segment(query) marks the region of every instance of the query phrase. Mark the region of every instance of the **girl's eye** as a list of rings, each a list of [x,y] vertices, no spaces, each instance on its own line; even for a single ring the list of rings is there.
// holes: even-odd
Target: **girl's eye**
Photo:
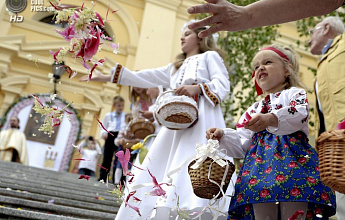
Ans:
[[[267,64],[273,63],[272,62],[268,60],[269,61],[264,62]]]
[[[254,70],[256,70],[260,67],[256,66],[255,65]]]

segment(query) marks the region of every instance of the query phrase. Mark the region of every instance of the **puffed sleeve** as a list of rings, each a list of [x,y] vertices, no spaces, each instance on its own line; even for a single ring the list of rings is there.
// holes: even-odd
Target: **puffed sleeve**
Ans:
[[[303,129],[308,125],[309,109],[307,97],[307,94],[305,90],[294,87],[292,87],[284,93],[282,98],[286,100],[283,102],[287,104],[278,109],[274,109],[271,111],[278,119],[278,127],[268,127],[267,130],[269,132],[278,135],[285,135],[290,134]]]
[[[165,88],[170,88],[170,74],[174,67],[173,64],[169,64],[169,65],[154,69],[146,69],[138,71],[131,71],[128,69],[117,63],[111,70],[112,77],[110,82],[125,85],[129,85],[137,87],[146,88],[156,87],[161,85]]]
[[[213,51],[209,51],[206,58],[207,65],[207,70],[209,74],[210,78],[210,82],[201,84],[200,85],[203,94],[212,106],[214,106],[218,104],[225,99],[228,95],[230,91],[230,85],[228,72],[224,64],[223,60],[217,52]]]
[[[220,147],[227,150],[227,155],[231,157],[238,158],[244,158],[247,151],[251,143],[251,140],[254,134],[254,132],[248,129],[246,129],[242,127],[243,128],[237,128],[236,130],[229,128],[227,128],[223,129],[224,133],[224,134],[220,141]],[[251,116],[256,113],[254,106],[256,106],[256,104],[255,104],[249,108],[241,117],[239,121],[239,124],[241,124],[245,121],[246,117],[246,113],[247,113]]]

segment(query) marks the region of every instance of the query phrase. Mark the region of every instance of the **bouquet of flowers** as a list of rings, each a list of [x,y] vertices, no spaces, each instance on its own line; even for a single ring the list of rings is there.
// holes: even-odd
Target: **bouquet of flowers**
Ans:
[[[55,61],[62,62],[66,54],[70,53],[73,57],[82,59],[82,63],[89,73],[89,79],[91,79],[92,73],[95,68],[105,62],[105,59],[101,59],[97,61],[92,60],[93,56],[99,51],[101,50],[101,45],[106,44],[104,40],[113,40],[109,37],[104,35],[104,22],[99,14],[93,10],[95,4],[91,1],[92,8],[85,7],[84,4],[79,8],[71,5],[61,5],[58,0],[50,0],[50,4],[56,9],[55,13],[56,19],[55,23],[68,23],[68,26],[63,31],[59,30],[56,30],[66,41],[71,43],[68,47],[61,47],[57,52],[50,51],[53,56]],[[109,45],[113,50],[114,54],[118,52],[119,44],[109,43]],[[70,78],[73,72],[69,66],[65,66]],[[93,63],[92,67],[88,66],[88,62]],[[109,10],[108,8],[106,19],[108,15]],[[117,12],[115,10],[111,13]]]

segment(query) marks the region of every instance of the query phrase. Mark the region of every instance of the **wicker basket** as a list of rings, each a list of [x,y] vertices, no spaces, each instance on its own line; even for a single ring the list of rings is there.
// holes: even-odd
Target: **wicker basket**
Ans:
[[[179,96],[175,96],[173,90],[169,90],[162,93],[157,97],[156,104],[157,106],[155,112],[155,117],[158,123],[170,129],[175,130],[180,130],[185,129],[189,127],[197,120],[198,116],[198,109],[196,101],[190,97],[183,95]]]
[[[212,162],[212,166],[210,174],[210,179],[216,182],[220,185],[223,178],[224,173],[226,169],[226,166],[222,167],[216,163],[209,157],[197,168],[192,170],[191,166],[195,163],[195,160],[190,163],[188,167],[188,173],[189,173],[193,189],[195,195],[201,198],[211,199],[220,192],[220,188],[209,180],[208,177],[209,168]],[[226,191],[231,179],[232,175],[235,171],[235,167],[233,163],[227,160],[229,167],[223,188],[223,192]],[[218,199],[224,196],[220,193],[217,198]]]
[[[154,124],[150,121],[146,119],[139,117],[140,118],[136,118],[131,121],[128,126],[129,126],[130,130],[134,136],[134,137],[139,139],[143,139],[147,136],[154,133],[155,132],[155,128]]]
[[[341,193],[345,193],[345,130],[335,130],[331,131],[322,133],[317,140],[316,147],[318,151],[319,157],[319,166],[321,181],[332,189]]]

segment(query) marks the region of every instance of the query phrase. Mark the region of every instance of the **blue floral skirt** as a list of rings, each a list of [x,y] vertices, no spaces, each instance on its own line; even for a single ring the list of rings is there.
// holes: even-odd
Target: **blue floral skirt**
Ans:
[[[228,219],[235,220],[255,220],[252,203],[281,202],[308,202],[308,208],[306,220],[313,219],[317,220],[326,219],[330,216],[334,215],[336,207],[334,194],[330,188],[322,184],[320,180],[318,156],[315,150],[308,144],[308,140],[305,134],[301,131],[288,135],[275,135],[266,131],[257,132],[253,137],[251,145],[247,152],[235,185],[235,194],[231,201]]]

